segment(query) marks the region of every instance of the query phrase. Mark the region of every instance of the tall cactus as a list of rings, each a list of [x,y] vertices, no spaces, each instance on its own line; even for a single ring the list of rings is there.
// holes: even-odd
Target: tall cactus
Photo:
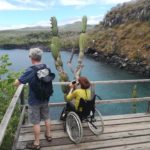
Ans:
[[[51,29],[53,37],[52,36],[51,45],[51,49],[52,55],[54,59],[55,63],[55,66],[59,74],[59,80],[60,82],[64,82],[69,81],[69,78],[67,74],[64,70],[63,67],[63,63],[61,59],[60,51],[61,47],[61,43],[59,38],[58,36],[58,32],[57,21],[55,17],[51,17]],[[85,16],[83,16],[82,21],[82,33],[80,34],[79,41],[79,46],[80,50],[79,54],[78,63],[76,69],[75,78],[77,79],[80,75],[80,74],[82,67],[82,63],[84,56],[84,51],[86,47],[87,43],[86,41],[87,41],[86,29],[87,27],[87,17]],[[64,94],[64,98],[66,101],[66,96],[69,90],[69,87],[66,85],[62,85],[62,90]],[[71,61],[70,62],[71,64]]]
[[[61,43],[59,38],[58,36],[58,32],[57,21],[55,17],[51,17],[51,29],[53,37],[52,36],[51,45],[51,49],[52,55],[54,59],[55,63],[55,66],[59,74],[59,81],[61,82],[65,82],[69,80],[67,73],[64,71],[63,67],[63,63],[61,59],[60,51],[61,47]],[[66,85],[61,85],[62,90],[64,94],[64,98],[66,101],[66,94],[68,93],[69,87]]]
[[[87,17],[85,16],[83,16],[82,21],[82,33],[80,34],[79,41],[79,46],[80,50],[79,55],[77,69],[76,74],[76,78],[78,78],[80,74],[81,70],[82,63],[84,56],[84,52],[86,48],[87,44],[87,36],[86,32],[87,24]]]

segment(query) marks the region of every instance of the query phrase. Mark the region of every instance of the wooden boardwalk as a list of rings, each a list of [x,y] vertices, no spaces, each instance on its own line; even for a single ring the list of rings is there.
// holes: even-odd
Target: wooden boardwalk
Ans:
[[[150,114],[148,113],[139,113],[137,114],[120,115],[112,116],[107,116],[103,117],[104,121],[104,132],[102,135],[96,136],[89,129],[86,124],[83,124],[84,127],[83,132],[84,134],[82,142],[80,144],[76,144],[72,143],[68,137],[67,133],[63,131],[63,126],[62,122],[58,121],[52,121],[52,134],[53,138],[52,142],[49,143],[45,140],[44,135],[44,127],[42,122],[41,125],[41,137],[40,135],[41,141],[41,150],[85,150],[89,149],[110,150],[150,150]],[[33,140],[34,139],[32,130],[32,126],[33,125],[30,124],[26,125],[22,125],[21,128],[18,140],[16,145],[16,149],[19,150],[26,149],[25,147],[26,143]]]
[[[41,144],[41,150],[81,150],[91,149],[91,150],[95,149],[102,150],[150,150],[150,97],[142,97],[138,98],[131,98],[119,99],[101,100],[96,100],[97,105],[101,104],[105,104],[105,105],[109,104],[124,103],[146,102],[148,107],[147,113],[129,114],[124,115],[108,116],[103,116],[104,124],[104,132],[102,135],[96,136],[89,129],[86,124],[83,124],[84,129],[83,130],[84,135],[82,140],[80,144],[76,144],[72,143],[68,137],[67,133],[63,129],[63,123],[59,121],[52,121],[52,134],[53,138],[52,142],[48,143],[45,139],[44,134],[45,132],[43,123],[41,123],[41,134],[40,138]],[[11,150],[26,150],[26,143],[34,140],[32,129],[32,125],[30,124],[22,125],[22,122],[24,122],[26,111],[24,92],[24,85],[20,85],[16,91],[6,112],[0,124],[0,147],[4,139],[5,133],[17,103],[20,102],[20,119],[16,133],[14,139],[14,143]],[[112,84],[135,83],[139,83],[150,82],[150,79],[143,79],[139,80],[125,80],[103,81],[92,81],[93,84]],[[62,107],[66,104],[63,102],[59,103],[50,103],[49,106],[52,107]],[[54,85],[67,84],[66,82],[62,83],[56,81]]]

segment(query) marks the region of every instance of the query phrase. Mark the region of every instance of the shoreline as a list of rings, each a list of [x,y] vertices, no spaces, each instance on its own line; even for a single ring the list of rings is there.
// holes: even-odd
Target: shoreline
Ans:
[[[129,60],[128,58],[124,56],[120,56],[119,54],[111,53],[107,53],[107,54],[101,51],[96,51],[95,49],[89,48],[85,53],[85,55],[90,57],[94,59],[96,61],[106,62],[106,63],[114,66],[118,68],[126,70],[131,73],[136,73],[145,77],[150,77],[150,65],[144,63],[140,60],[134,61]],[[44,52],[49,52],[51,51],[49,47],[48,46],[38,45],[31,45],[33,46],[25,45],[17,45],[19,46],[14,45],[10,47],[9,48],[7,44],[6,48],[5,46],[0,46],[0,50],[15,50],[13,49],[27,50],[31,48],[38,47],[42,49],[43,49]],[[63,49],[62,49],[62,51],[67,51]],[[71,52],[70,50],[69,52]]]
[[[136,73],[140,75],[143,75],[145,77],[150,77],[150,65],[146,64],[142,61],[140,60],[132,61],[127,58],[128,57],[117,55],[119,54],[111,53],[107,53],[107,54],[101,51],[99,51],[99,52],[93,49],[91,49],[84,54],[86,55],[93,58],[93,59],[97,61],[106,62],[108,64],[118,67],[118,68],[126,70],[131,73]]]
[[[5,45],[0,45],[0,49],[5,50],[12,50],[16,49],[25,50],[29,50],[31,48],[38,47],[42,49],[43,51],[48,52],[46,51],[51,51],[49,47],[47,46],[45,46],[41,44],[37,44],[33,45],[35,44],[31,45],[21,45],[11,44],[7,44]]]

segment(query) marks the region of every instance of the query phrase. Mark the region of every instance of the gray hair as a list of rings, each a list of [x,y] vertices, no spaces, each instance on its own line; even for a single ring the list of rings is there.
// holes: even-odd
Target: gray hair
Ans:
[[[41,60],[43,52],[40,48],[31,48],[29,51],[29,57],[32,59],[39,61]]]

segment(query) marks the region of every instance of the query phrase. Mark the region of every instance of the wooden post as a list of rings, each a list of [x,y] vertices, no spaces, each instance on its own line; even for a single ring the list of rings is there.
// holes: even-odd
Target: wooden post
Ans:
[[[20,104],[23,105],[25,104],[24,93],[24,89],[23,87],[20,97]]]
[[[22,123],[23,123],[24,119],[25,112],[26,106],[24,106],[22,110],[19,122],[16,133],[14,138],[13,147],[12,145],[12,150],[16,150],[16,146],[19,135]]]
[[[150,113],[150,100],[148,103],[148,108],[147,112]]]

